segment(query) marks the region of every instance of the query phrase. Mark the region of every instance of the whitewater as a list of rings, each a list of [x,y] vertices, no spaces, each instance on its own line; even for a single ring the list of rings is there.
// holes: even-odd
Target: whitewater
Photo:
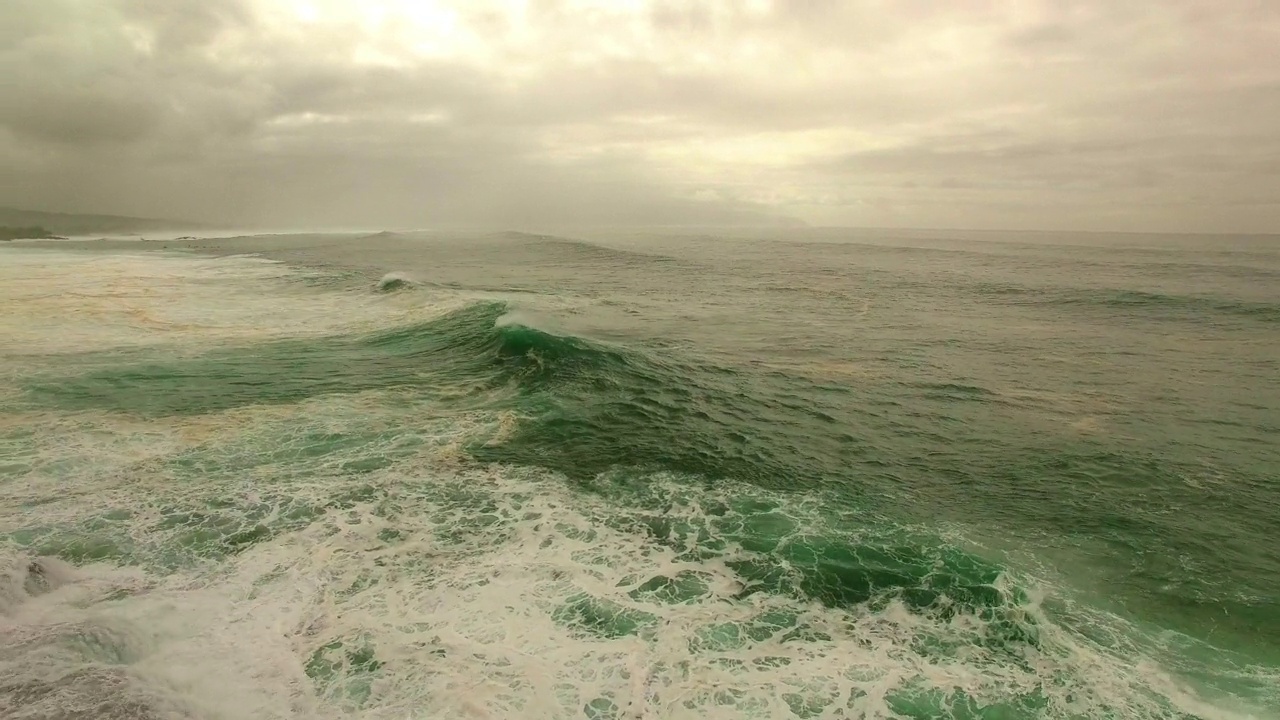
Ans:
[[[184,240],[5,243],[0,252],[0,713],[5,718],[1280,718],[1280,243],[1271,237],[792,230],[761,232],[412,233],[283,235]]]

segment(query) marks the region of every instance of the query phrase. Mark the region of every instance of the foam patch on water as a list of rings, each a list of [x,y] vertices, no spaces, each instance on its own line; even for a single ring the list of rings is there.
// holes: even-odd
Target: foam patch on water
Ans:
[[[6,342],[6,353],[36,356],[171,344],[189,351],[234,342],[368,330],[427,317],[433,308],[425,307],[423,299],[371,295],[355,287],[334,289],[331,276],[252,256],[211,258],[174,253],[114,254],[39,250],[6,249],[0,268],[0,301],[6,309],[0,316],[0,337]],[[441,292],[436,295],[441,311],[453,307]]]
[[[425,407],[391,409],[390,397],[374,394],[312,400],[291,415],[278,408],[244,409],[199,419],[199,431],[139,433],[138,420],[114,428],[104,415],[83,441],[106,465],[77,467],[71,493],[23,509],[23,527],[6,543],[0,696],[32,713],[75,707],[107,717],[589,717],[961,717],[1008,716],[1242,717],[1202,701],[1133,643],[1092,639],[1058,625],[1032,593],[1020,609],[1039,633],[1037,643],[991,642],[1001,631],[983,612],[923,613],[897,599],[834,608],[788,593],[752,592],[735,562],[770,556],[742,545],[734,528],[764,528],[751,537],[781,543],[819,536],[850,545],[879,540],[883,530],[834,527],[819,498],[775,496],[744,485],[706,491],[691,479],[665,476],[605,477],[590,491],[575,490],[561,478],[534,469],[472,465],[461,450],[468,442],[497,442],[515,418],[497,414],[431,418]],[[1108,617],[1097,634],[1131,639],[1136,631]],[[3,514],[19,518],[7,483]],[[138,463],[139,436],[157,443]],[[654,533],[655,509],[672,530]],[[641,486],[628,499],[617,484]],[[1007,574],[996,585],[1012,592]]]

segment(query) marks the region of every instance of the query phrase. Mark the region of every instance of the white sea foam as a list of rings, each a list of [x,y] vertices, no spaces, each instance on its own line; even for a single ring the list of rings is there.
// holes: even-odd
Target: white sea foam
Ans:
[[[395,272],[385,274],[376,285],[376,289],[382,292],[390,292],[413,286],[415,282],[410,276],[404,273]]]
[[[422,297],[397,299],[393,296],[373,296],[353,288],[323,289],[314,286],[327,276],[249,255],[213,258],[176,253],[112,254],[6,248],[0,267],[0,300],[6,311],[0,314],[0,338],[5,344],[5,352],[33,356],[171,344],[190,351],[226,343],[364,330],[410,321],[456,306],[444,293],[436,293],[440,308],[425,307]]]
[[[621,717],[884,717],[960,701],[984,705],[1040,695],[1049,715],[1164,717],[1173,707],[1205,717],[1248,717],[1211,707],[1150,661],[1096,644],[1055,624],[1032,604],[1042,637],[1039,649],[1028,646],[1016,657],[973,643],[987,621],[965,612],[946,620],[910,611],[905,606],[832,608],[774,593],[739,596],[743,580],[724,562],[742,551],[694,560],[639,530],[626,504],[571,490],[564,480],[538,470],[467,464],[454,448],[502,432],[503,417],[483,415],[430,419],[402,428],[415,447],[388,468],[354,475],[342,466],[370,455],[396,456],[397,434],[371,435],[365,444],[326,456],[306,451],[320,436],[352,436],[366,426],[394,425],[385,397],[371,394],[309,401],[292,416],[273,407],[229,412],[191,433],[142,432],[137,424],[114,427],[106,416],[84,441],[86,454],[105,459],[104,467],[81,466],[70,485],[79,491],[27,508],[23,527],[54,529],[7,553],[12,601],[3,616],[7,650],[0,667],[0,688],[64,688],[31,707],[144,707],[156,717]],[[43,545],[64,543],[74,535],[113,543],[134,566],[99,563],[73,570],[52,563],[57,587],[33,589],[27,568]],[[761,491],[729,485],[719,496],[692,499],[680,478],[653,476],[646,481],[673,499],[670,516],[706,523],[705,503]],[[235,554],[211,539],[256,526],[271,535]],[[811,533],[819,528],[810,504],[767,497]],[[139,436],[158,442],[150,461],[134,463]],[[18,498],[5,493],[4,515],[15,518]],[[296,523],[287,519],[299,507],[316,510]]]

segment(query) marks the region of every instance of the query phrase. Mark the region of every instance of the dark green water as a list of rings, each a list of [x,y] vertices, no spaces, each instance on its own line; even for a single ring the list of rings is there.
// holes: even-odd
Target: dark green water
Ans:
[[[905,233],[810,231],[782,237],[585,234],[583,240],[531,235],[297,236],[195,242],[202,253],[256,252],[296,269],[271,278],[235,279],[235,259],[165,258],[227,273],[225,301],[243,314],[236,334],[173,324],[201,317],[182,282],[219,284],[203,269],[180,283],[154,340],[104,339],[73,351],[7,351],[8,410],[63,429],[6,426],[5,504],[13,554],[141,568],[160,585],[254,568],[250,584],[271,586],[277,573],[330,587],[325,634],[294,644],[319,714],[375,716],[409,706],[447,713],[469,702],[499,717],[1280,717],[1280,246],[1274,238]],[[443,678],[466,668],[449,663],[420,675],[464,643],[505,690],[473,699]],[[133,438],[161,437],[143,459],[94,473],[94,436],[116,452]],[[39,494],[97,492],[104,507]],[[521,672],[520,659],[541,653],[555,669]],[[24,249],[24,263],[53,267],[55,253]],[[298,544],[324,548],[325,561],[283,551]],[[367,538],[361,545],[334,545],[348,533]]]

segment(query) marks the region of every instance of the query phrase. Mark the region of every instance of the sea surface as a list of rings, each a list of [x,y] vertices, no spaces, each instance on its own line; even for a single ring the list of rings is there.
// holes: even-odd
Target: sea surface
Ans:
[[[954,718],[1280,718],[1280,237],[817,230],[281,235],[180,241],[16,242],[0,246],[0,716],[7,718]]]

